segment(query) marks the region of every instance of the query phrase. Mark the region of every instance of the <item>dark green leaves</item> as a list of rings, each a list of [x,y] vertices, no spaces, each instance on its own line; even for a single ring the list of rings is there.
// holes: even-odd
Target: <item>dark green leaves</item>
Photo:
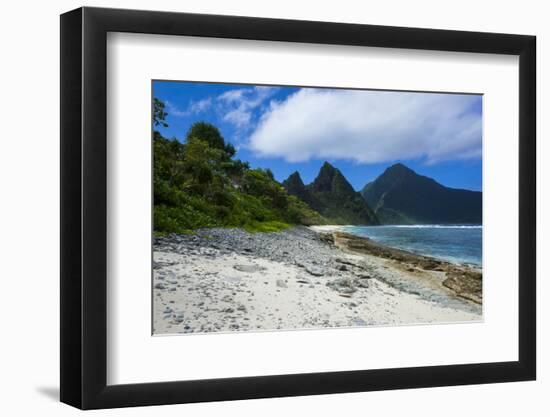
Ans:
[[[197,122],[192,125],[187,134],[185,143],[164,138],[159,132],[154,132],[154,228],[157,233],[184,233],[197,228],[221,226],[234,227],[242,227],[250,231],[277,231],[294,224],[325,224],[325,220],[305,203],[287,193],[269,169],[250,169],[249,163],[233,158],[236,152],[232,144],[226,142],[218,129],[213,125],[203,122]]]
[[[153,122],[154,126],[159,126],[168,127],[168,125],[165,120],[168,113],[166,113],[165,108],[165,103],[160,100],[156,98],[154,98],[153,109]]]

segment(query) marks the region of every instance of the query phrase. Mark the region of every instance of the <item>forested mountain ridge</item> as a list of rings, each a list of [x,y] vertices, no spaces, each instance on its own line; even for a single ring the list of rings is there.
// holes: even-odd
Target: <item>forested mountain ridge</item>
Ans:
[[[355,191],[351,185],[340,171],[326,161],[321,168],[318,175],[312,183],[306,186],[303,182],[298,172],[294,173],[282,183],[288,193],[297,197],[306,203],[333,224],[379,225],[379,222],[376,215],[359,193]]]
[[[389,167],[375,180],[367,184],[360,193],[373,209],[383,224],[482,224],[482,196],[481,192],[446,187],[430,178],[419,174],[402,164],[398,163]]]

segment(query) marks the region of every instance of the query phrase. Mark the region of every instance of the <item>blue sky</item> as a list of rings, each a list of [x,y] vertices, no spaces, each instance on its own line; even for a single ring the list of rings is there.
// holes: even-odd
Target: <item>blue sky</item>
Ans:
[[[431,177],[446,186],[476,190],[482,189],[481,135],[482,129],[482,97],[478,95],[424,93],[284,87],[164,81],[153,81],[153,95],[166,103],[168,128],[160,127],[159,131],[166,137],[183,141],[191,124],[197,121],[206,121],[217,126],[226,140],[237,148],[237,158],[248,161],[252,167],[271,168],[277,180],[282,181],[295,171],[299,172],[306,184],[312,182],[324,161],[328,161],[341,170],[356,190],[373,180],[393,163],[402,162],[420,174]]]

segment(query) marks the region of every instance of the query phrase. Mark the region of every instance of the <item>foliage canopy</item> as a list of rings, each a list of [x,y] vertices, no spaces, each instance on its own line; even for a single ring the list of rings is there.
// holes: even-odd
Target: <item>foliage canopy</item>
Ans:
[[[185,143],[163,137],[157,130],[153,133],[154,171],[154,228],[157,233],[186,233],[194,229],[205,227],[242,227],[250,231],[274,231],[281,230],[293,224],[323,224],[327,221],[304,202],[289,194],[274,178],[271,170],[251,169],[248,163],[234,158],[236,151],[234,147],[225,140],[218,128],[209,123],[198,122],[193,124],[187,133]],[[164,103],[155,98],[153,120],[155,126],[167,126]]]

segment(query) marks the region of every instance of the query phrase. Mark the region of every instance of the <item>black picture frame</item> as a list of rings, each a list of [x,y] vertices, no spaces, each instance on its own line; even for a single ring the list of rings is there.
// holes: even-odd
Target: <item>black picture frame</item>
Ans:
[[[89,409],[337,393],[532,380],[536,378],[536,116],[536,38],[531,36],[288,20],[96,8],[85,7],[63,14],[61,18],[61,377],[61,401],[82,409]],[[120,32],[328,44],[514,55],[519,56],[519,309],[519,361],[505,362],[299,374],[119,385],[107,386],[107,149],[106,132],[107,122],[106,99],[107,95],[106,48],[107,32]]]

